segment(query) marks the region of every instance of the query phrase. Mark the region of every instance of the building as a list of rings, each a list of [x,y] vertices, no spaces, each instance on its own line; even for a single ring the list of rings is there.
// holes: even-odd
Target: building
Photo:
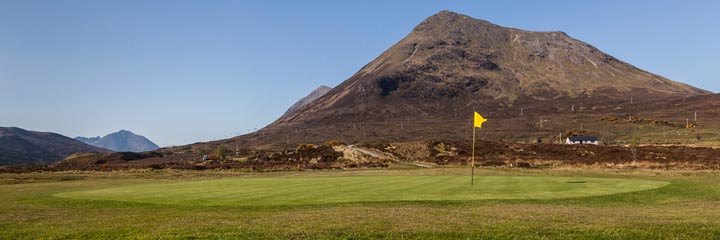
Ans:
[[[598,145],[598,138],[594,136],[576,136],[572,137],[568,137],[565,143],[566,144],[589,144]]]

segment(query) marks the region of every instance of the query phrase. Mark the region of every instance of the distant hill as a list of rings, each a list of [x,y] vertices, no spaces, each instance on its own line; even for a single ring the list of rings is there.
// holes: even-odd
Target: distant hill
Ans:
[[[75,153],[84,152],[103,153],[111,151],[102,148],[91,146],[68,137],[55,133],[30,131],[15,127],[0,127],[0,165],[17,165],[39,163],[52,163],[63,159]]]
[[[332,88],[322,85],[314,90],[308,95],[302,98],[292,105],[284,114],[285,115],[293,114],[308,104],[323,96],[332,89]]]
[[[107,149],[118,152],[139,152],[152,151],[157,149],[160,147],[143,136],[135,134],[126,130],[121,130],[117,132],[109,134],[103,137],[94,137],[90,138],[84,137],[76,137],[75,139],[90,145]]]

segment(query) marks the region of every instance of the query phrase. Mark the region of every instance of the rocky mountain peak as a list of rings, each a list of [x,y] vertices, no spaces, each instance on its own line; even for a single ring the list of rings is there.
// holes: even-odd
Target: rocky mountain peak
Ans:
[[[104,148],[119,152],[140,152],[156,150],[160,147],[143,136],[135,134],[133,132],[126,130],[121,130],[117,132],[109,134],[101,138],[99,137],[88,138],[82,137],[76,137],[75,139],[90,145]]]

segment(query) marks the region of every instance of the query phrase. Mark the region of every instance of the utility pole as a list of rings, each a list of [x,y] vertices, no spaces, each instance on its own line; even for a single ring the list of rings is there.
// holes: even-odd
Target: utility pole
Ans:
[[[543,122],[544,122],[548,121],[545,119],[544,121],[542,117],[540,117],[540,129],[544,128],[543,127]]]
[[[695,111],[694,114],[694,121],[697,125],[697,111]]]

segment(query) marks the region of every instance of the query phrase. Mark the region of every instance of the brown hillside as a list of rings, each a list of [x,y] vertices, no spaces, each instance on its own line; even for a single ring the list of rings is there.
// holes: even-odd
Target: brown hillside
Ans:
[[[58,161],[72,154],[80,152],[89,152],[102,153],[111,152],[108,150],[88,145],[76,140],[55,133],[30,131],[24,129],[13,127],[0,127],[0,166],[5,165],[47,164]]]

